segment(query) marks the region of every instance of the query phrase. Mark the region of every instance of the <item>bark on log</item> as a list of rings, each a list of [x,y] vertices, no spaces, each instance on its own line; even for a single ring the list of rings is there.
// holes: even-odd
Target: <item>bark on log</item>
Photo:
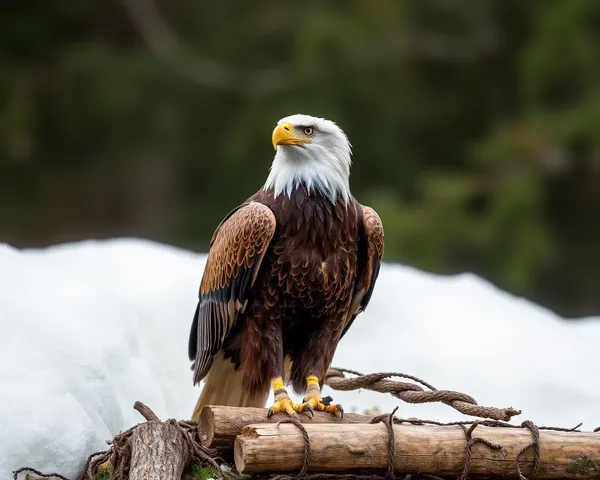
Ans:
[[[151,421],[138,426],[132,433],[132,448],[129,480],[181,480],[184,469],[189,456],[188,447],[181,433],[174,425],[157,421]]]
[[[278,413],[267,419],[267,409],[246,407],[206,406],[201,412],[198,429],[201,442],[205,447],[233,447],[236,436],[240,434],[245,426],[252,424],[267,423],[276,423],[288,418],[288,414]],[[299,416],[302,423],[318,423],[347,424],[368,423],[375,417],[353,413],[346,413],[342,419],[330,413],[316,411],[312,420],[306,413]]]
[[[356,425],[338,424],[304,424],[310,439],[311,452],[308,472],[345,472],[370,471],[385,472],[388,464],[388,434],[385,424]],[[457,476],[462,473],[465,463],[467,443],[465,433],[459,426],[426,426],[405,424],[394,426],[395,446],[394,468],[397,473],[410,474],[420,473],[441,476]],[[236,438],[234,452],[236,468],[242,473],[259,472],[287,472],[300,470],[304,457],[304,444],[301,432],[293,424],[256,424],[245,427],[241,435]],[[590,479],[599,477],[600,453],[600,433],[561,432],[541,430],[539,443],[541,458],[537,479],[562,478]],[[504,453],[477,442],[472,448],[469,476],[500,477],[517,477],[516,457],[520,450],[531,442],[532,436],[528,429],[478,426],[472,433],[472,438],[482,438],[504,446]],[[530,476],[534,463],[534,452],[530,449],[519,458],[522,475]]]

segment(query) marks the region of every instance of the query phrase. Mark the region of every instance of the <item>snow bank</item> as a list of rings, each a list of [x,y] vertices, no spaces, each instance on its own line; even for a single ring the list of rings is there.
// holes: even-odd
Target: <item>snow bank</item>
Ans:
[[[142,240],[122,239],[101,242],[91,241],[37,250],[18,250],[0,244],[0,426],[0,479],[11,478],[13,469],[26,465],[75,477],[90,452],[107,447],[104,441],[141,420],[132,407],[135,400],[143,400],[162,418],[188,418],[201,388],[192,388],[187,351],[187,339],[205,256]],[[439,387],[471,393],[480,404],[524,409],[518,421],[528,418],[538,423],[571,426],[582,420],[587,430],[600,424],[596,407],[600,403],[599,364],[595,359],[600,336],[600,317],[568,323],[547,310],[503,292],[470,274],[442,278],[399,265],[384,265],[368,311],[359,317],[339,348],[333,364],[366,372],[397,370],[419,376]],[[379,406],[384,412],[400,404],[399,415],[451,421],[462,416],[444,405],[406,405],[389,396],[366,392],[329,392],[349,410]]]

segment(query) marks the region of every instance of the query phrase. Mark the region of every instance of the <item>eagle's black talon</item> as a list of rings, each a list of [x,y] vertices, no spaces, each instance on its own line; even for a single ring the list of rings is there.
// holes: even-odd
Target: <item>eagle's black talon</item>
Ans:
[[[267,414],[267,418],[269,418],[273,416],[274,415],[274,411],[273,407],[270,407],[268,410]]]
[[[326,406],[330,405],[333,400],[334,399],[330,396],[326,396],[321,399],[321,402]]]
[[[304,404],[303,404],[307,412],[310,413],[310,417],[313,418],[314,416],[314,410],[312,406],[308,402],[304,402]]]
[[[344,415],[344,410],[342,406],[343,405],[337,404],[336,406],[340,414],[340,418],[343,419]]]

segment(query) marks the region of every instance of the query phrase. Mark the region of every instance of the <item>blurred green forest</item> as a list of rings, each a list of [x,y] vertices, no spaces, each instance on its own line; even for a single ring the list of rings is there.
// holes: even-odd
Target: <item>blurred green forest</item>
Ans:
[[[51,2],[4,2],[0,8],[0,240],[23,248],[88,238],[136,235],[202,251],[223,215],[262,186],[272,159],[271,130],[279,118],[292,113],[308,113],[333,119],[346,131],[355,149],[351,185],[357,199],[378,209],[386,228],[386,259],[441,273],[472,271],[514,293],[533,299],[567,316],[600,313],[600,0],[419,0],[274,1],[58,0]]]

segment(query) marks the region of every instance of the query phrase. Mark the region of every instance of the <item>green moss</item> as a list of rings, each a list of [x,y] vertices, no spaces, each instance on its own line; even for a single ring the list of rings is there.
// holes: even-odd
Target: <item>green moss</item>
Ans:
[[[194,464],[186,475],[184,475],[184,480],[201,480],[216,479],[221,478],[221,472],[217,468],[211,467],[204,467],[200,465]]]
[[[598,463],[585,455],[581,455],[576,457],[570,464],[567,470],[570,473],[577,475],[587,476],[593,473],[598,473]]]
[[[96,480],[111,480],[111,477],[113,472],[113,468],[111,463],[107,462],[100,466],[99,465],[98,471],[96,476]]]
[[[225,472],[221,472],[218,468],[203,466],[194,462],[186,471],[183,476],[183,480],[204,480],[213,479],[217,480],[222,478],[226,480],[251,480],[255,477],[247,474],[229,474]]]

